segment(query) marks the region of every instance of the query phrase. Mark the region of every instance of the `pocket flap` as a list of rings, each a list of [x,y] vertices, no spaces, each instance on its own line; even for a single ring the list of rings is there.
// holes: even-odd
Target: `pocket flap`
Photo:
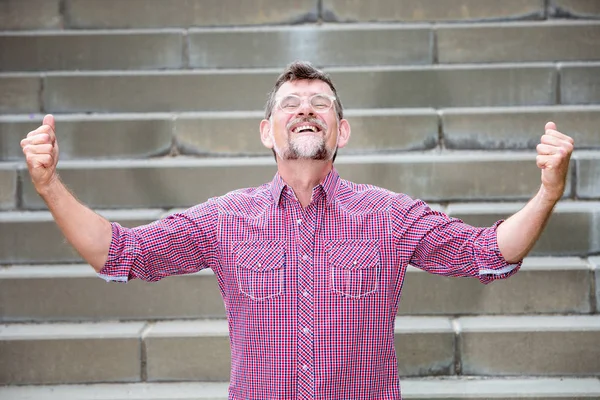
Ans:
[[[285,241],[262,241],[258,242],[255,241],[251,242],[240,242],[235,245],[234,250],[236,261],[236,266],[253,270],[258,272],[262,272],[282,268],[285,260]]]
[[[378,241],[374,240],[345,240],[343,241],[330,241],[325,244],[325,248],[329,264],[336,267],[346,269],[361,269],[379,266],[380,262],[380,257]]]

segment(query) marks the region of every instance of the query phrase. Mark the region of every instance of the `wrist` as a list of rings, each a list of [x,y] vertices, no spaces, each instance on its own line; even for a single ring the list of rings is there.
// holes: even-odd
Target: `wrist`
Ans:
[[[34,185],[36,192],[43,198],[54,193],[62,187],[62,183],[61,183],[59,178],[56,174],[45,183],[43,184]]]
[[[564,192],[564,188],[561,190],[556,190],[550,191],[543,185],[542,184],[536,196],[541,203],[547,204],[553,207],[557,202],[561,199]]]

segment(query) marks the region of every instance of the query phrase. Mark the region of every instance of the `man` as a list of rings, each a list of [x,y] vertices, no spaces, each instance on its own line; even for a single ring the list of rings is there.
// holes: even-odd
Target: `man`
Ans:
[[[232,359],[229,399],[400,399],[400,391],[394,347],[394,322],[407,264],[441,275],[477,277],[483,284],[514,274],[540,234],[555,204],[563,195],[573,139],[557,131],[554,123],[549,122],[538,146],[537,164],[541,169],[542,184],[536,196],[518,213],[487,228],[475,228],[430,209],[424,202],[372,186],[355,184],[339,177],[332,164],[337,150],[349,143],[350,123],[344,119],[342,105],[330,78],[306,63],[291,64],[278,79],[267,102],[265,119],[260,123],[260,141],[275,152],[278,172],[272,181],[260,187],[235,191],[146,226],[128,229],[106,220],[78,202],[62,184],[55,170],[58,158],[53,116],[46,116],[41,127],[30,133],[21,143],[35,188],[46,202],[63,234],[101,276],[110,281],[125,281],[136,278],[154,282],[167,276],[213,268],[225,303],[229,324]]]

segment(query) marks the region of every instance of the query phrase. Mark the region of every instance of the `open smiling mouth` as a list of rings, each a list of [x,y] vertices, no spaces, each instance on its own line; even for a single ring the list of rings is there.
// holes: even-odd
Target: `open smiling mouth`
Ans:
[[[292,129],[293,134],[294,133],[317,133],[322,131],[318,128],[318,127],[310,125],[301,125]]]

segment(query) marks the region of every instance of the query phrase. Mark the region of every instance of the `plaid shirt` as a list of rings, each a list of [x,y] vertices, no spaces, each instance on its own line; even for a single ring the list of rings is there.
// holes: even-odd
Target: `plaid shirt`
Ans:
[[[135,278],[156,281],[171,275],[191,273],[210,267],[215,273],[226,307],[229,326],[232,363],[229,398],[258,400],[275,399],[401,399],[394,342],[394,322],[408,263],[432,273],[448,276],[476,277],[484,283],[514,274],[521,264],[508,265],[499,252],[495,230],[500,221],[490,228],[475,228],[430,209],[424,202],[369,185],[360,185],[341,179],[333,169],[321,184],[313,189],[311,204],[304,209],[278,173],[270,183],[254,188],[235,191],[148,225],[129,229],[113,222],[113,235],[107,262],[99,275],[108,280],[125,281]]]

